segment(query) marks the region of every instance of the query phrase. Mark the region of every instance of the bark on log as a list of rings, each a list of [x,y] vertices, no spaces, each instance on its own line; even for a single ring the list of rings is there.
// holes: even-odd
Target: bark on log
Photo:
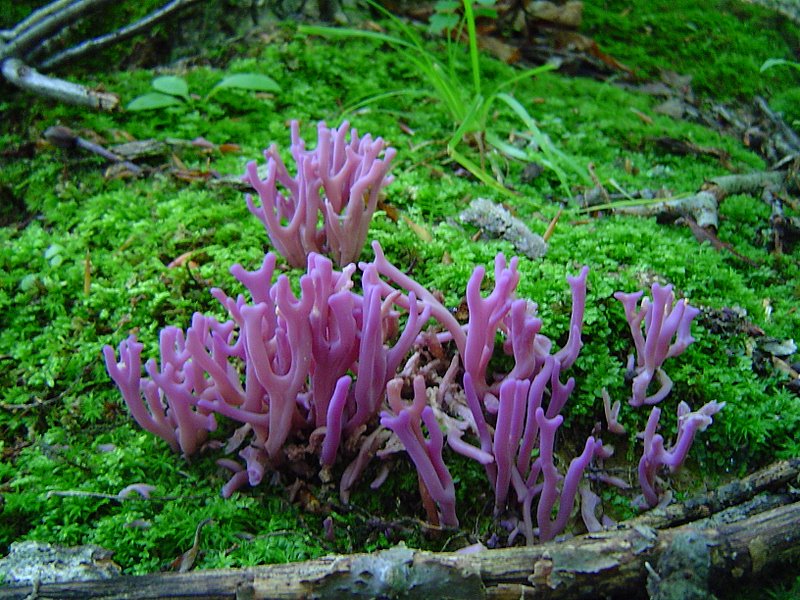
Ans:
[[[29,598],[119,598],[138,599],[161,598],[408,598],[412,597],[509,600],[513,598],[571,599],[607,597],[646,598],[648,578],[651,597],[658,597],[658,585],[673,585],[670,576],[679,582],[698,579],[702,594],[721,593],[774,567],[796,559],[800,553],[800,506],[795,493],[771,491],[798,480],[800,458],[778,463],[758,473],[667,511],[653,512],[619,525],[617,529],[529,547],[517,547],[466,554],[417,551],[402,546],[376,553],[326,557],[312,561],[232,570],[217,570],[124,577],[100,581],[54,584],[0,589],[0,600]],[[678,570],[665,561],[678,554]],[[688,518],[691,522],[674,526]]]

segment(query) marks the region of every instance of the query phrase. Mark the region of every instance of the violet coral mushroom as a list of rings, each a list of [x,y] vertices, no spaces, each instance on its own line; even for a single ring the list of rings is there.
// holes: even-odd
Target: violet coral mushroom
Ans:
[[[458,521],[455,510],[455,487],[451,476],[442,458],[443,442],[444,438],[431,407],[427,405],[427,397],[424,380],[420,375],[413,380],[414,399],[409,406],[401,399],[402,379],[396,379],[388,383],[387,392],[392,412],[385,411],[381,413],[381,425],[389,429],[399,438],[418,471],[421,483],[427,492],[437,505],[439,512],[439,522],[446,527],[458,527]],[[423,422],[428,431],[428,440],[423,434],[421,426]]]
[[[656,404],[665,398],[671,390],[673,383],[661,367],[664,361],[668,358],[680,355],[694,340],[690,332],[691,321],[699,314],[699,310],[689,305],[684,298],[676,303],[671,284],[664,287],[655,282],[652,286],[652,300],[646,297],[642,298],[639,310],[636,309],[637,301],[643,296],[643,292],[629,293],[618,292],[613,295],[622,303],[635,345],[636,353],[635,375],[632,386],[631,405]],[[653,394],[648,397],[647,390],[654,377],[658,378],[661,387]],[[644,322],[644,335],[641,329]]]
[[[537,523],[539,527],[539,536],[542,541],[548,541],[564,530],[571,511],[582,475],[596,453],[600,451],[601,443],[590,436],[586,441],[582,453],[571,461],[563,479],[556,469],[553,455],[554,437],[557,430],[563,422],[563,415],[558,415],[552,419],[546,417],[543,409],[539,408],[535,414],[540,427],[540,452],[543,481],[537,511]],[[558,499],[559,506],[556,518],[552,520],[551,513]]]
[[[133,336],[121,343],[119,362],[110,346],[104,348],[107,367],[138,424],[190,458],[216,427],[215,414],[242,423],[225,450],[232,453],[244,444],[238,455],[246,464],[245,470],[228,461],[223,464],[235,474],[223,491],[227,496],[243,484],[258,485],[267,469],[284,461],[286,444],[300,432],[323,441],[315,447],[324,465],[333,465],[343,438],[361,434],[363,427],[378,416],[385,394],[385,388],[431,315],[427,304],[416,300],[412,292],[400,301],[401,292],[383,284],[372,263],[362,264],[362,295],[353,291],[353,264],[337,272],[329,259],[315,254],[308,256],[307,273],[300,278],[300,294],[295,296],[285,275],[273,282],[277,258],[267,253],[260,268],[251,272],[235,264],[230,271],[249,290],[250,300],[241,295],[233,299],[217,288],[211,292],[229,312],[231,319],[223,322],[197,312],[186,332],[172,326],[161,331],[161,366],[153,359],[145,365],[149,378],[142,378],[141,345]],[[402,330],[398,307],[409,312]],[[359,474],[363,466],[350,471]]]
[[[541,370],[532,381],[506,378],[500,387],[496,421],[493,429],[488,425],[469,372],[464,374],[464,385],[467,403],[473,413],[481,446],[480,450],[465,443],[449,444],[455,451],[483,463],[495,493],[495,511],[499,514],[507,504],[509,495],[512,490],[522,509],[525,536],[529,544],[534,542],[533,501],[538,497],[536,512],[539,539],[550,540],[564,529],[572,509],[581,477],[593,458],[604,450],[601,442],[589,436],[580,456],[572,461],[565,476],[560,475],[555,465],[553,452],[556,432],[563,421],[563,416],[547,417],[542,402],[546,385],[555,383],[558,379],[557,361],[551,356],[544,362]],[[551,513],[557,502],[559,507],[556,518],[551,520]],[[532,458],[535,445],[539,450],[539,457]],[[481,460],[487,453],[494,461]]]
[[[540,539],[550,539],[564,528],[577,492],[577,487],[583,472],[596,454],[602,451],[602,444],[590,436],[580,457],[571,463],[566,476],[560,475],[553,462],[552,447],[557,429],[563,419],[560,415],[574,386],[574,380],[560,381],[562,362],[572,365],[580,349],[588,270],[584,267],[579,276],[568,278],[572,292],[573,306],[569,337],[565,347],[551,355],[552,341],[540,334],[541,322],[536,316],[536,305],[526,300],[513,298],[519,279],[516,258],[507,263],[501,254],[495,260],[494,287],[485,298],[479,292],[486,272],[482,267],[476,268],[467,285],[468,322],[466,326],[454,325],[449,315],[440,320],[463,356],[465,401],[469,410],[461,425],[454,425],[452,419],[444,420],[451,449],[484,465],[495,494],[495,510],[498,514],[504,510],[511,495],[522,507],[525,534],[529,543],[533,543],[534,533],[532,514],[534,499],[539,498],[536,510]],[[433,306],[430,313],[437,316],[445,313],[442,306],[415,282],[389,265],[376,258],[376,268],[396,283],[417,293]],[[505,336],[504,350],[513,356],[515,363],[510,372],[492,381],[488,381],[487,364],[494,350],[498,332]],[[479,440],[480,447],[475,447],[462,438],[468,428]],[[552,521],[550,515],[557,501],[559,505],[558,517]],[[541,453],[538,458],[533,458],[536,445]],[[546,409],[541,404],[549,396]]]
[[[141,357],[143,345],[132,335],[120,343],[120,358],[118,362],[111,346],[102,348],[108,372],[119,388],[134,418],[142,428],[164,439],[175,451],[180,450],[186,457],[194,454],[205,440],[208,432],[217,429],[214,415],[198,407],[198,396],[206,387],[202,377],[193,368],[186,351],[183,332],[173,326],[163,329],[160,336],[161,358],[160,370],[155,360],[148,361],[146,368],[152,378],[143,380],[141,374]]]
[[[357,260],[363,248],[371,219],[377,207],[380,191],[391,182],[388,170],[397,150],[387,146],[382,138],[373,139],[369,134],[359,137],[346,121],[337,129],[327,127],[324,122],[319,122],[317,146],[313,151],[306,150],[304,140],[300,137],[298,121],[292,121],[290,151],[296,165],[296,174],[292,177],[280,156],[276,145],[272,145],[263,153],[267,161],[265,179],[260,178],[255,161],[248,163],[244,178],[256,191],[261,205],[257,206],[250,194],[246,199],[248,208],[263,224],[274,248],[294,267],[303,268],[310,253],[327,254],[341,267]],[[322,228],[317,224],[322,218]]]
[[[467,285],[468,323],[464,325],[429,291],[387,261],[376,242],[374,262],[360,263],[360,292],[354,288],[352,263],[337,272],[329,259],[309,250],[337,240],[316,229],[317,217],[304,221],[292,212],[306,209],[275,192],[277,183],[300,199],[301,178],[290,179],[273,146],[267,152],[270,175],[266,181],[257,180],[253,164],[247,168],[257,190],[272,187],[273,210],[267,210],[263,195],[260,211],[266,221],[280,224],[275,243],[293,244],[291,263],[302,258],[307,267],[295,295],[286,275],[275,278],[276,257],[269,252],[255,272],[234,264],[231,271],[250,293],[232,298],[216,288],[212,293],[231,316],[226,322],[196,312],[186,332],[169,326],[160,333],[160,362],[149,360],[142,378],[142,345],[132,336],[119,344],[119,361],[110,346],[103,349],[108,369],[137,423],[189,457],[199,451],[220,415],[241,423],[225,447],[245,463],[225,457],[217,463],[233,473],[221,491],[226,498],[243,485],[258,485],[269,470],[288,458],[287,445],[306,441],[303,451],[317,454],[323,467],[332,467],[344,445],[352,455],[357,440],[359,453],[344,470],[339,485],[343,501],[373,455],[391,436],[400,442],[417,468],[423,500],[434,520],[446,526],[457,526],[454,483],[442,456],[445,436],[451,449],[482,464],[495,494],[495,512],[499,515],[514,501],[521,507],[522,523],[516,525],[510,539],[523,530],[528,542],[551,539],[565,528],[583,474],[594,458],[608,458],[612,451],[591,435],[563,474],[556,468],[554,447],[564,408],[576,383],[571,377],[562,383],[561,375],[579,356],[587,289],[587,268],[569,279],[572,307],[567,343],[558,351],[544,334],[535,303],[514,296],[519,281],[518,260],[496,256],[493,287],[486,297],[480,293],[486,270],[476,267]],[[632,404],[656,403],[668,393],[671,383],[661,369],[664,359],[681,353],[693,340],[688,328],[698,311],[681,300],[675,305],[671,287],[653,286],[653,301],[636,294],[615,294],[622,303],[634,338],[638,358]],[[380,177],[367,187],[355,186],[354,148],[344,145],[347,127],[329,131],[321,124],[318,151],[307,153],[294,123],[292,152],[303,176],[320,184],[334,199],[354,188],[365,207],[386,181],[385,171],[374,166],[382,145],[366,152]],[[709,403],[695,413],[681,402],[677,440],[669,450],[656,432],[660,411],[654,408],[644,435],[645,450],[638,469],[646,505],[658,501],[657,471],[665,465],[675,470],[685,458],[696,432],[705,429],[725,403]],[[403,379],[393,379],[412,346],[427,341],[433,346],[452,339],[463,364],[464,399],[457,403],[446,392],[457,370],[455,359],[429,402],[423,378],[413,378],[413,402],[401,400]],[[507,374],[490,373],[487,368],[498,341],[514,362]],[[609,429],[623,430],[617,422],[619,407],[603,394]],[[420,335],[430,317],[439,322],[445,333]],[[647,388],[655,376],[663,385],[649,398]],[[587,522],[596,529],[598,524],[587,504]],[[384,167],[394,154],[385,152]],[[372,429],[379,415],[382,428]]]
[[[640,484],[643,492],[644,503],[651,508],[657,506],[659,499],[656,478],[659,469],[666,466],[674,473],[684,462],[697,432],[705,430],[713,421],[712,417],[726,405],[712,400],[693,413],[686,402],[680,402],[677,410],[678,420],[677,438],[669,449],[665,449],[663,437],[657,433],[661,410],[656,407],[652,409],[644,434],[644,449],[638,468]]]

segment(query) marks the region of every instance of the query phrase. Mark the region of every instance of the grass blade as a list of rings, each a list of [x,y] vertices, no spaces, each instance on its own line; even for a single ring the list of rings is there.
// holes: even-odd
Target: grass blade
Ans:
[[[470,159],[456,150],[457,149],[448,146],[448,154],[460,165],[468,171],[480,181],[503,195],[517,198],[518,194],[502,185]]]
[[[299,34],[310,35],[314,35],[331,39],[351,39],[355,38],[368,39],[382,42],[397,46],[411,48],[415,45],[401,38],[378,32],[349,28],[341,28],[321,26],[305,25],[300,25],[297,30]]]
[[[470,57],[473,82],[473,91],[475,95],[481,95],[481,76],[478,51],[477,36],[474,13],[472,7],[472,0],[463,0],[464,14],[466,21],[468,33]]]

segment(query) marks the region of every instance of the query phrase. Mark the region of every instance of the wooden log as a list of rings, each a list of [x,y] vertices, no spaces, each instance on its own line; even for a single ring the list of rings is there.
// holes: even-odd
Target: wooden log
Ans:
[[[591,598],[599,596],[644,597],[646,589],[652,598],[660,598],[660,590],[684,586],[694,586],[683,596],[707,597],[710,591],[720,592],[796,556],[800,547],[800,504],[790,488],[800,480],[800,458],[775,462],[762,470],[678,504],[648,512],[607,531],[531,547],[500,549],[468,554],[415,551],[401,546],[377,553],[326,557],[306,562],[239,569],[157,574],[92,581],[0,588],[0,599],[33,597],[42,598],[354,598],[426,596],[433,598]]]
[[[791,502],[735,521],[731,515],[718,521],[706,520],[661,530],[633,521],[633,526],[621,525],[617,529],[534,546],[491,550],[468,554],[417,551],[401,546],[376,553],[326,557],[310,561],[248,568],[130,576],[97,581],[0,588],[0,600],[27,598],[125,598],[129,599],[250,598],[405,598],[412,597],[509,600],[521,598],[564,599],[608,597],[645,598],[648,573],[652,583],[675,573],[659,572],[666,556],[688,538],[698,550],[697,556],[681,559],[678,564],[689,564],[677,575],[681,581],[700,571],[692,561],[705,565],[705,575],[700,583],[716,594],[796,557],[800,548],[800,502]]]
[[[625,525],[631,527],[642,525],[660,529],[665,529],[711,517],[729,508],[742,505],[766,492],[773,492],[789,484],[797,485],[800,481],[800,457],[777,461],[751,474],[703,494],[696,495],[682,503],[651,510],[636,518],[626,522]]]

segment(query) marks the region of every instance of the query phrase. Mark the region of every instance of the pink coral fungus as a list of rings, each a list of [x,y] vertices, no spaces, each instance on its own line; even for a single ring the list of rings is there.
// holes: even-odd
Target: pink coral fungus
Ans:
[[[251,195],[246,196],[248,208],[263,224],[275,249],[294,267],[303,268],[309,253],[329,255],[337,265],[343,266],[357,260],[363,248],[371,219],[376,209],[380,192],[391,180],[388,170],[397,150],[387,146],[381,137],[373,139],[368,133],[362,137],[345,121],[338,129],[328,128],[324,122],[319,122],[317,146],[313,151],[306,150],[304,140],[300,137],[298,121],[292,121],[290,152],[296,165],[296,174],[291,176],[274,143],[264,153],[266,160],[266,177],[261,179],[255,161],[248,163],[244,179],[256,192],[261,205],[256,205]]]

